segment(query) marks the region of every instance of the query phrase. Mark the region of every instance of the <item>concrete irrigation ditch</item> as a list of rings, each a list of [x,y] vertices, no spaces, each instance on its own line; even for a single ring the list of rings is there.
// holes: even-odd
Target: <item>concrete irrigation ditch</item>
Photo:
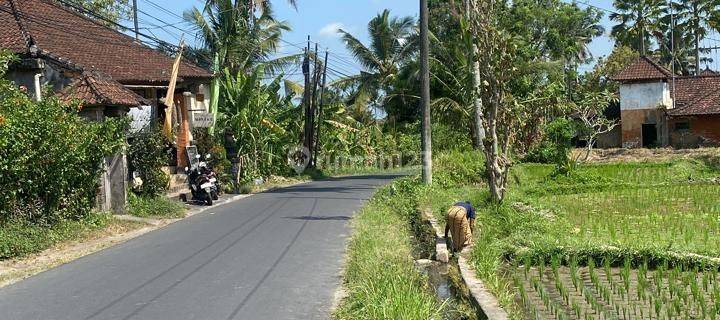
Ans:
[[[500,305],[496,298],[486,287],[481,280],[477,278],[475,271],[466,258],[472,247],[465,248],[461,253],[457,255],[457,259],[451,259],[446,240],[444,236],[444,230],[433,216],[431,212],[423,211],[420,215],[424,223],[430,227],[434,232],[435,240],[435,252],[433,256],[436,263],[446,265],[447,269],[454,268],[458,268],[460,275],[460,284],[455,285],[462,295],[467,296],[477,310],[479,319],[500,320],[504,320],[509,319],[509,315]],[[433,282],[432,274],[428,274],[432,283],[436,288],[439,298],[444,299],[440,294],[441,290]]]

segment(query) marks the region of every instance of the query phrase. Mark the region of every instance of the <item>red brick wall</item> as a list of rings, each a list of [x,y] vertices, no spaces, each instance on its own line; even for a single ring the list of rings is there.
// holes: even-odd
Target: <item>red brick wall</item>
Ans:
[[[671,140],[672,146],[678,148],[692,148],[702,146],[716,146],[720,145],[720,115],[708,115],[706,116],[698,116],[682,118],[674,118],[670,120]],[[687,121],[690,125],[690,130],[679,131],[675,130],[675,124]]]

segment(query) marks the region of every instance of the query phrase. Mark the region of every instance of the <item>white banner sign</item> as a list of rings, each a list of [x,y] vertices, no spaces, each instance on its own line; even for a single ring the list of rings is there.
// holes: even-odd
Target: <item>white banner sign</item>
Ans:
[[[206,128],[211,127],[214,123],[213,116],[211,113],[205,112],[192,112],[191,115],[191,120],[193,127],[202,128]]]

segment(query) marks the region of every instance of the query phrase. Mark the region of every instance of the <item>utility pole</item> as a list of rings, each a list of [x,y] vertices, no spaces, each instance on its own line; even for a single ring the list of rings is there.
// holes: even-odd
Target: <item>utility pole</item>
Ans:
[[[316,161],[314,152],[315,148],[315,124],[317,105],[317,92],[320,75],[319,61],[318,56],[318,43],[315,43],[314,66],[313,70],[312,87],[312,91],[310,107],[310,111],[309,118],[310,116],[309,130],[310,144],[309,142],[310,160],[310,167],[314,169]]]
[[[138,13],[137,6],[137,0],[133,0],[133,8],[134,28],[136,40],[139,40],[139,35],[138,18],[137,11]]]
[[[304,120],[304,127],[303,146],[310,152],[311,145],[310,144],[311,139],[309,127],[310,123],[311,101],[311,94],[310,87],[311,83],[310,78],[310,36],[308,36],[308,41],[302,66],[302,69],[304,77],[304,92],[303,96]],[[311,156],[308,160],[312,160]]]
[[[323,75],[321,88],[320,95],[320,100],[318,114],[316,134],[315,144],[314,161],[314,167],[318,166],[317,165],[317,159],[319,155],[320,145],[320,134],[322,122],[322,115],[324,104],[324,96],[326,84],[327,76],[327,64],[329,53],[326,49],[323,67]]]
[[[423,161],[422,170],[422,176],[425,184],[432,184],[432,153],[431,126],[430,103],[430,85],[429,62],[429,39],[428,4],[428,0],[420,0],[420,36],[421,45],[420,49],[421,63],[421,104],[423,117],[422,126],[422,157]]]

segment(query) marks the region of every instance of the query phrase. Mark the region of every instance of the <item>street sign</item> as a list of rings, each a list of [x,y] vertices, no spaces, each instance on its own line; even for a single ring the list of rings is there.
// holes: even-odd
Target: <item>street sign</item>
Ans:
[[[192,112],[191,115],[191,122],[193,127],[200,128],[206,128],[211,127],[214,123],[214,118],[212,114],[208,112]]]

